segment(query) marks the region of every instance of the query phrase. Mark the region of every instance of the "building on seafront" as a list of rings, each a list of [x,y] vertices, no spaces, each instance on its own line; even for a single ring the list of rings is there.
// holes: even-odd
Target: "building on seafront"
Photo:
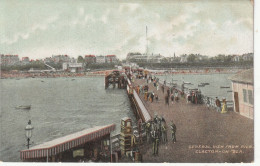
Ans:
[[[21,64],[24,65],[31,63],[30,62],[30,61],[29,57],[22,57]]]
[[[156,63],[160,63],[164,57],[165,56],[163,56],[159,54],[143,54],[136,52],[134,53],[128,53],[126,58],[126,62],[128,63],[135,62],[145,62]]]
[[[232,82],[233,99],[234,103],[234,111],[246,117],[253,119],[254,117],[254,73],[253,69],[248,69],[250,70],[247,70],[232,76],[229,78]]]
[[[4,66],[10,66],[19,64],[19,56],[17,55],[7,55],[1,54],[1,62],[0,60],[1,66],[3,65]]]
[[[74,73],[80,72],[84,70],[84,66],[83,63],[64,63],[62,64],[62,68],[64,71],[68,71]]]
[[[96,56],[96,63],[99,64],[106,63],[106,57],[102,55],[98,56]]]
[[[116,56],[117,55],[106,55],[106,63],[116,63],[118,60]]]
[[[85,55],[85,63],[90,64],[96,63],[96,56],[94,55]]]
[[[67,55],[52,55],[52,61],[55,63],[61,63],[66,62],[70,62],[70,57]]]

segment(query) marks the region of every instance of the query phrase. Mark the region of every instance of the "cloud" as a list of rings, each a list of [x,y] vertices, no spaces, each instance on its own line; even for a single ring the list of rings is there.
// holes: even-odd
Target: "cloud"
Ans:
[[[141,5],[136,3],[124,3],[119,6],[119,11],[120,13],[129,12],[133,12],[137,10]]]
[[[12,37],[9,38],[5,36],[2,38],[0,43],[9,45],[13,44],[17,42],[21,39],[25,40],[29,38],[30,36],[35,34],[36,32],[36,31],[40,30],[42,31],[47,29],[50,25],[51,24],[55,22],[58,18],[58,16],[53,16],[49,18],[48,18],[41,23],[36,23],[34,24],[24,32],[18,32],[14,33]]]
[[[82,16],[84,15],[84,8],[82,7],[81,6],[78,10],[79,15]]]
[[[231,1],[212,2],[204,1],[164,1],[164,3],[160,3],[156,1],[138,1],[112,3],[105,3],[90,1],[76,1],[68,0],[66,4],[55,1],[50,1],[45,5],[36,0],[30,2],[24,3],[25,9],[16,8],[11,5],[7,6],[9,12],[3,11],[8,20],[4,27],[0,27],[1,32],[0,41],[1,45],[0,49],[0,53],[15,52],[20,55],[33,56],[51,56],[52,54],[65,53],[72,56],[76,56],[80,54],[118,54],[119,58],[125,58],[126,54],[131,51],[138,51],[144,53],[146,49],[145,27],[148,26],[148,37],[149,51],[152,53],[160,53],[166,56],[173,55],[174,51],[178,55],[185,53],[196,53],[207,54],[212,56],[221,53],[241,53],[253,51],[253,30],[252,5],[248,5],[246,1],[235,2]],[[18,24],[16,20],[21,20]]]
[[[109,18],[108,18],[111,11],[108,9],[107,9],[105,13],[101,16],[101,21],[105,24],[107,24]]]

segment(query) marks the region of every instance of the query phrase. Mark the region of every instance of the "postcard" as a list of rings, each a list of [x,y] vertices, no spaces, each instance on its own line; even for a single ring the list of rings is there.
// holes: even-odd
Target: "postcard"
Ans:
[[[0,5],[0,51],[1,57],[0,106],[0,161],[20,163],[28,162],[51,163],[189,163],[255,163],[254,123],[255,119],[254,106],[255,89],[254,66],[254,0],[182,0],[147,1],[143,0],[115,1],[95,0],[44,0],[1,0]]]

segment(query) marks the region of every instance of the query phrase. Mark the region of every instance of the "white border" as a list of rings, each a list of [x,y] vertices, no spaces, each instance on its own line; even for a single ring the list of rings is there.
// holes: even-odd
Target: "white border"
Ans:
[[[260,83],[259,85],[260,77],[260,34],[259,36],[260,31],[259,27],[260,23],[260,10],[259,12],[260,6],[259,8],[260,1],[255,0],[254,5],[254,59],[254,102],[255,106],[254,111],[254,123],[255,137],[254,135],[255,140],[254,145],[255,148],[254,163],[250,163],[246,165],[256,165],[254,166],[260,165],[260,152],[259,154],[260,146],[260,137],[259,132],[260,120],[259,122],[260,116],[260,104],[257,102],[260,102]],[[0,162],[0,166],[29,166],[33,165],[42,166],[48,165],[67,166],[71,166],[102,165],[133,165],[133,164],[133,163],[83,163],[24,163],[18,162],[20,163],[11,162],[7,163],[3,162]],[[182,164],[178,163],[158,163],[160,164],[152,163],[141,163],[141,165],[169,165],[204,165],[202,166],[211,165],[231,165],[231,164],[236,166],[239,165],[245,165],[243,163],[239,164],[229,163],[221,164],[199,163],[186,163]],[[139,162],[138,164],[134,164],[134,165],[140,165]]]

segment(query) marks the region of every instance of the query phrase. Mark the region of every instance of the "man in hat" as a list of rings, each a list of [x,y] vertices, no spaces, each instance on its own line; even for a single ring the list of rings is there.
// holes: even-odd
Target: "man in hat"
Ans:
[[[153,155],[158,155],[159,140],[158,136],[158,132],[155,130],[154,129],[151,133],[152,137],[153,147]]]
[[[167,95],[165,95],[165,104],[169,106],[169,96]]]
[[[162,129],[162,140],[164,143],[167,142],[167,130],[165,124],[162,124],[161,131]]]
[[[210,108],[210,101],[209,97],[207,97],[206,102],[206,104],[209,111]]]
[[[147,122],[145,126],[146,133],[147,143],[150,143],[151,133],[151,126],[150,122]]]
[[[137,150],[136,149],[138,141],[137,143],[137,140],[138,132],[136,129],[133,133],[133,134],[131,138],[131,146],[133,151]]]
[[[162,85],[161,87],[162,89],[163,94],[164,92],[164,85]]]
[[[175,144],[176,141],[176,133],[177,129],[175,124],[174,124],[172,120],[170,127],[171,129],[171,134],[172,140]]]
[[[221,110],[221,104],[219,99],[218,98],[217,96],[215,102],[217,108],[217,112],[220,112]]]

